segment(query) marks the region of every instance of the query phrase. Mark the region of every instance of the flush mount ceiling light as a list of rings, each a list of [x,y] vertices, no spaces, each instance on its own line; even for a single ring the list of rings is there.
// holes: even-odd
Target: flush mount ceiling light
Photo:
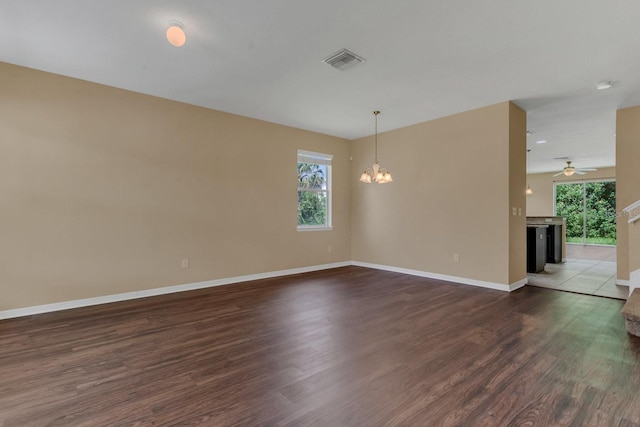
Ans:
[[[614,82],[612,81],[604,81],[597,84],[596,87],[597,90],[605,90],[611,88],[614,84]]]
[[[183,46],[186,41],[186,35],[184,31],[184,27],[182,23],[178,21],[173,20],[169,22],[169,26],[166,31],[166,37],[169,43],[174,46],[179,47]]]
[[[535,142],[538,144],[543,144],[547,142],[547,140],[539,140]]]
[[[375,162],[372,167],[365,170],[362,174],[360,178],[360,182],[366,183],[370,183],[374,182],[380,184],[388,183],[393,181],[390,171],[387,170],[379,165],[377,150],[378,146],[378,133],[377,128],[378,116],[380,113],[380,111],[374,111],[373,113],[375,117]]]

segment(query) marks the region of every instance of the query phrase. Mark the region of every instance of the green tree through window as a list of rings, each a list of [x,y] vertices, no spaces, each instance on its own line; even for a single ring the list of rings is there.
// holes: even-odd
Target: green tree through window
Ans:
[[[299,151],[297,171],[298,175],[298,200],[297,223],[299,229],[309,228],[330,227],[330,188],[331,156]]]
[[[615,181],[600,181],[598,182],[556,184],[556,215],[565,217],[567,228],[566,232],[567,242],[574,243],[601,244],[616,245],[616,200]]]

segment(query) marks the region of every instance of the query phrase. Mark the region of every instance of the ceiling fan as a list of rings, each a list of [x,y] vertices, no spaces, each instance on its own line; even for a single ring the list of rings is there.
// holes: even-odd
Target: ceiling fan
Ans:
[[[591,168],[576,168],[573,166],[571,161],[567,161],[567,166],[563,168],[563,170],[552,176],[555,177],[560,175],[571,176],[574,174],[583,175],[587,172],[590,171],[597,171],[597,169]]]

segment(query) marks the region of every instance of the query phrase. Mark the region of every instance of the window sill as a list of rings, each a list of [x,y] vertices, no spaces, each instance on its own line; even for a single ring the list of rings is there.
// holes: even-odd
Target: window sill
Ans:
[[[331,226],[298,226],[296,231],[304,231],[302,232],[311,231],[329,231],[333,229],[333,227]]]

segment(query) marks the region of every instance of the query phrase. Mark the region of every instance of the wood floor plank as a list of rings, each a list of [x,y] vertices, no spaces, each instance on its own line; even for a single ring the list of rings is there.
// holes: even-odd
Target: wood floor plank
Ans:
[[[640,339],[626,334],[620,312],[622,301],[530,287],[507,293],[355,266],[335,269],[15,319],[0,321],[0,426],[106,426],[196,425],[207,426],[517,426],[640,426]]]

